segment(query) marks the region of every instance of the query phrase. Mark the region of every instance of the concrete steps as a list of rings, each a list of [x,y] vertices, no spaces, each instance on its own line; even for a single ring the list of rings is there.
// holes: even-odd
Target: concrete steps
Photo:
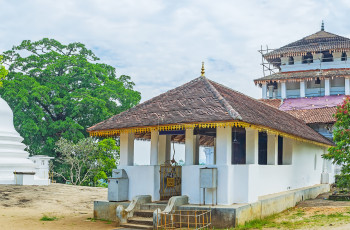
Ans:
[[[135,224],[144,225],[153,226],[153,218],[151,217],[132,217],[128,219],[128,223]]]
[[[164,210],[167,204],[167,203],[160,202],[156,202],[154,203],[148,203],[141,205],[140,209],[143,210],[153,210],[153,211],[159,208],[162,210]]]
[[[134,216],[143,217],[149,217],[153,218],[153,212],[155,211],[151,210],[138,210],[134,212]]]
[[[153,225],[151,226],[147,225],[143,225],[137,224],[125,223],[127,224],[121,224],[121,227],[129,229],[153,229]]]
[[[153,211],[159,208],[162,210],[164,210],[167,204],[167,201],[160,201],[158,202],[148,203],[140,205],[140,210],[136,210],[133,217],[129,218],[128,217],[128,222],[126,224],[122,224],[121,227],[133,229],[153,229]]]

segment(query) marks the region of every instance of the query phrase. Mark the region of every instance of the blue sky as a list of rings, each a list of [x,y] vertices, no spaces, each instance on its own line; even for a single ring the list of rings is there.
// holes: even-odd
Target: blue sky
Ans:
[[[254,86],[253,79],[262,77],[261,57],[257,51],[261,45],[268,44],[270,48],[277,48],[320,30],[321,21],[325,20],[325,30],[350,38],[350,23],[348,16],[350,9],[350,1],[312,0],[247,0],[243,1],[231,0],[188,0],[165,1],[157,0],[41,0],[0,0],[0,52],[6,51],[23,40],[38,40],[44,37],[53,38],[63,43],[82,42],[106,63],[116,67],[118,75],[124,74],[129,75],[136,84],[135,88],[141,92],[143,101],[189,81],[200,75],[201,62],[205,61],[206,77],[256,98],[260,97],[260,89]]]

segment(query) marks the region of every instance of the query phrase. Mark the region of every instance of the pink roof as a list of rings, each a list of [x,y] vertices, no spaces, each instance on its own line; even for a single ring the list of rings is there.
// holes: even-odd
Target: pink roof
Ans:
[[[293,98],[285,99],[283,103],[279,108],[279,109],[284,111],[291,110],[299,110],[312,109],[330,107],[334,107],[342,103],[342,102],[345,98],[345,96],[343,95],[336,96],[338,95],[336,95],[334,96],[313,97],[307,98]]]

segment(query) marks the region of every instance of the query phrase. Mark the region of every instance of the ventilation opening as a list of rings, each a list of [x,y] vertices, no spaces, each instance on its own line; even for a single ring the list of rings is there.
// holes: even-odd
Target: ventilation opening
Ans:
[[[294,63],[294,58],[293,57],[289,57],[288,63],[289,65],[293,65]]]
[[[342,52],[341,61],[347,61],[347,54],[344,52]]]
[[[303,55],[302,63],[305,64],[313,63],[313,56],[309,51],[304,57]]]
[[[323,54],[322,62],[332,62],[333,60],[333,56],[329,51],[326,51],[322,52]]]

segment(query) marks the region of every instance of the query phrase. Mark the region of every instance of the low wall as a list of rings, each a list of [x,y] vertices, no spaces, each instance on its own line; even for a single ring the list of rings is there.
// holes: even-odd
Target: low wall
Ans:
[[[280,193],[260,197],[259,201],[249,204],[220,205],[213,206],[207,205],[206,206],[200,205],[181,205],[178,209],[183,211],[190,210],[205,210],[212,209],[212,226],[216,228],[228,228],[237,227],[238,225],[242,225],[246,222],[251,220],[264,218],[270,215],[281,212],[289,208],[293,207],[299,202],[303,200],[316,198],[319,194],[330,191],[330,186],[327,184],[323,184],[302,188]]]
[[[293,207],[299,202],[304,200],[316,198],[319,194],[327,192],[331,189],[329,184],[322,184],[309,187],[297,189],[286,192],[264,196],[260,197],[259,201],[254,203],[245,205],[240,207],[236,209],[235,222],[235,226],[244,224],[246,222],[255,219],[260,219],[271,215],[277,213],[281,212],[289,208]]]
[[[94,201],[94,211],[93,215],[95,219],[107,220],[112,221],[116,221],[116,209],[118,205],[123,205],[126,209],[130,203],[131,202],[119,202],[99,201]]]

